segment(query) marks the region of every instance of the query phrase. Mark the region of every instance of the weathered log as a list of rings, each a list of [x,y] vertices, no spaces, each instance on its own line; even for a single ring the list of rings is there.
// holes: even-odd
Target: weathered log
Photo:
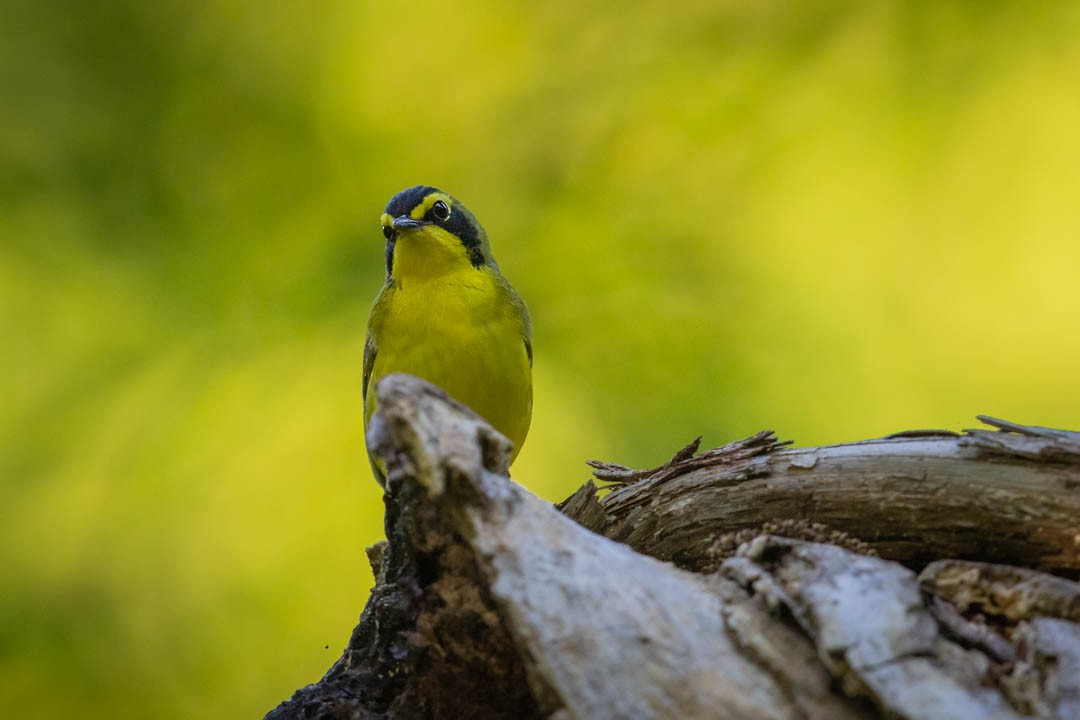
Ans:
[[[271,718],[665,718],[1071,718],[1080,706],[1080,630],[1076,615],[1080,587],[1066,579],[1022,569],[952,560],[914,572],[920,558],[956,555],[998,560],[1031,551],[1031,566],[1076,570],[1076,550],[1057,546],[1070,500],[1059,495],[1056,511],[1034,495],[1040,483],[1056,491],[1077,473],[1074,435],[1028,428],[1015,432],[881,441],[805,451],[781,449],[769,433],[700,456],[688,447],[659,470],[638,472],[608,464],[597,469],[601,478],[621,486],[602,500],[588,485],[556,509],[506,478],[510,445],[480,418],[432,386],[407,376],[390,376],[376,386],[380,405],[368,439],[387,466],[387,542],[370,552],[378,581],[344,654],[319,683],[302,689],[266,717]],[[887,533],[855,533],[869,524],[845,514],[874,509],[883,518],[897,499],[903,504]],[[1013,517],[1015,536],[981,551],[974,540],[980,530],[988,536],[1002,516]],[[965,484],[972,483],[992,482],[985,492],[1029,505],[979,514],[985,501]],[[913,473],[919,457],[912,443],[931,443],[921,473],[898,480],[897,467]],[[751,498],[772,504],[745,509],[748,519],[734,520],[740,509],[711,506]],[[919,543],[915,507],[928,521],[926,546]],[[844,480],[866,490],[891,494],[868,499],[843,486]],[[950,507],[959,539],[950,539],[948,514],[932,506]],[[1051,530],[1026,524],[1025,517],[1057,522]],[[767,526],[798,538],[753,535]]]
[[[654,470],[634,471],[614,464],[594,463],[597,479],[616,487],[604,499],[590,501],[596,490],[587,483],[563,509],[597,532],[622,541],[641,552],[695,571],[712,571],[739,545],[731,537],[786,520],[800,523],[810,536],[831,542],[846,536],[858,538],[883,557],[917,569],[938,558],[959,558],[1020,565],[1072,577],[1080,577],[1080,433],[1013,424],[990,418],[980,419],[1005,431],[968,430],[964,436],[944,431],[913,431],[881,439],[833,446],[784,449],[769,432],[695,456],[696,443],[683,449],[668,463]]]

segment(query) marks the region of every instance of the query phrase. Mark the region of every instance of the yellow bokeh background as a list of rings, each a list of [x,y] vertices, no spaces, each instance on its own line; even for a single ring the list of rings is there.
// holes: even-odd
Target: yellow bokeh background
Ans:
[[[513,476],[546,499],[559,500],[587,478],[586,458],[652,465],[700,433],[711,446],[769,427],[803,445],[854,440],[914,427],[966,427],[978,412],[1047,425],[1080,427],[1080,43],[1080,6],[1050,3],[936,2],[439,3],[90,0],[66,3],[0,3],[0,509],[0,695],[6,715],[44,717],[255,718],[322,673],[339,655],[372,583],[362,549],[381,537],[381,498],[364,457],[360,379],[365,318],[384,271],[378,215],[391,194],[414,183],[434,184],[464,200],[485,224],[502,268],[529,303],[535,323],[535,424]]]

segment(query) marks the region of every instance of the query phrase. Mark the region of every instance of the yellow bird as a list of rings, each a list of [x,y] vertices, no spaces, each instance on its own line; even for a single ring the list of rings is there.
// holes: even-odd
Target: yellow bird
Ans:
[[[380,220],[386,243],[386,280],[370,312],[364,356],[363,385],[366,429],[377,406],[373,384],[384,375],[402,371],[438,385],[486,419],[492,426],[513,442],[515,458],[528,432],[532,408],[532,363],[531,322],[524,302],[501,272],[492,255],[486,233],[472,213],[455,198],[429,185],[405,189],[391,198]],[[380,486],[384,483],[383,473],[373,459],[372,466]]]

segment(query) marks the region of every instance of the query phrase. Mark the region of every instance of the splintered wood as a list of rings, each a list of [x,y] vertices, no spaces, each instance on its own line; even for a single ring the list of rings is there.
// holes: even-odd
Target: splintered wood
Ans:
[[[370,552],[378,582],[343,657],[323,678],[271,712],[268,718],[541,718],[595,720],[623,718],[713,718],[786,720],[1079,718],[1080,702],[1080,587],[1065,577],[1080,574],[1080,444],[1075,433],[991,421],[1002,430],[949,434],[938,431],[832,447],[791,449],[767,432],[699,455],[696,441],[657,469],[638,471],[610,463],[594,463],[598,480],[614,489],[601,499],[592,481],[555,508],[507,478],[510,444],[475,414],[421,380],[400,375],[384,378],[376,389],[380,405],[368,439],[387,467],[387,544]]]

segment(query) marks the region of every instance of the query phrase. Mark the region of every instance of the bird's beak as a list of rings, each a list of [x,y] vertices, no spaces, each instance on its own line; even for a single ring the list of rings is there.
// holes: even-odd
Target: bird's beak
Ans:
[[[413,219],[406,215],[401,215],[394,219],[391,226],[396,230],[401,230],[417,228],[425,224],[421,221]]]

